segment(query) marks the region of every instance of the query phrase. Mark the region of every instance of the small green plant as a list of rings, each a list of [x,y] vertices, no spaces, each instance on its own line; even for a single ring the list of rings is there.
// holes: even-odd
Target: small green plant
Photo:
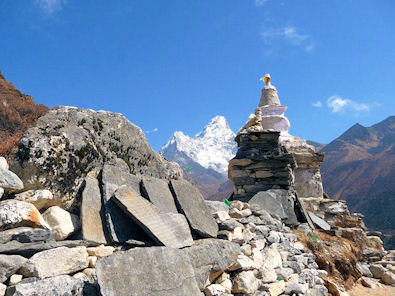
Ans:
[[[313,231],[309,231],[308,234],[308,235],[314,242],[318,242],[318,237],[316,235]]]

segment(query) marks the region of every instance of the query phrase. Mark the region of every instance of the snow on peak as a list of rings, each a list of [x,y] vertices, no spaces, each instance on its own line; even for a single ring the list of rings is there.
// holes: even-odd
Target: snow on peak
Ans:
[[[176,131],[167,143],[161,148],[160,153],[167,156],[175,154],[177,152],[183,152],[194,161],[206,168],[210,168],[222,174],[227,174],[229,160],[235,155],[237,148],[236,142],[234,140],[236,135],[230,128],[224,116],[216,116],[206,125],[202,131],[197,134],[193,139],[180,131]]]

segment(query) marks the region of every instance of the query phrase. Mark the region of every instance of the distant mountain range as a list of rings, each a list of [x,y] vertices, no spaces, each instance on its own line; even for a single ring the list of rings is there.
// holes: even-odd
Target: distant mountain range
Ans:
[[[327,145],[313,141],[306,141],[318,150],[325,153],[325,160],[321,169],[325,192],[332,198],[347,200],[349,206],[352,211],[364,213],[366,225],[370,228],[382,231],[385,235],[384,239],[387,247],[395,247],[395,214],[395,153],[395,115],[371,127],[364,127],[360,124],[356,124],[339,137]],[[206,199],[220,200],[231,195],[232,187],[227,177],[227,164],[236,152],[235,134],[229,127],[224,117],[217,116],[199,133],[193,139],[180,132],[175,132],[173,136],[160,151],[167,159],[178,162],[184,169],[188,178],[199,187]]]
[[[325,160],[321,169],[324,189],[332,198],[347,200],[349,206],[352,211],[364,213],[365,217],[365,222],[368,227],[382,231],[385,235],[384,239],[387,247],[395,247],[395,132],[395,116],[392,116],[370,127],[365,127],[359,124],[354,125],[339,137],[324,147],[321,151],[325,153]]]

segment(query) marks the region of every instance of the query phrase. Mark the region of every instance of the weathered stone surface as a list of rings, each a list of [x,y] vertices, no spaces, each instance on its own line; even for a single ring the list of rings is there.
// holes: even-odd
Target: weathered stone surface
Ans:
[[[68,212],[57,206],[53,206],[46,210],[43,214],[43,218],[48,224],[51,228],[53,233],[56,240],[63,240],[78,230],[81,226],[79,218],[75,215]]]
[[[54,194],[55,198],[60,198],[66,210],[76,205],[76,198],[78,194],[78,190],[87,174],[95,168],[101,168],[104,163],[114,159],[124,159],[131,169],[130,173],[166,179],[180,177],[182,172],[177,164],[167,161],[150,147],[141,129],[128,121],[124,116],[120,114],[101,111],[96,112],[89,109],[80,109],[73,107],[59,107],[51,110],[37,121],[36,127],[27,130],[21,138],[18,151],[16,157],[11,164],[11,169],[25,182],[25,186],[34,189],[47,188]]]
[[[106,239],[105,235],[103,222],[104,216],[102,204],[101,195],[98,180],[95,178],[88,176],[85,180],[84,188],[82,194],[82,199],[80,213],[82,232],[82,239],[100,243],[106,243]]]
[[[213,274],[219,274],[229,268],[236,263],[238,256],[240,253],[240,247],[236,244],[228,241],[215,239],[204,239],[195,241],[195,246],[183,249],[189,257],[195,273],[196,281],[202,291],[205,287],[210,278],[211,279]]]
[[[9,166],[6,159],[4,157],[0,157],[0,168],[3,169],[8,170],[9,168]]]
[[[23,276],[18,274],[14,274],[10,277],[9,282],[9,286],[15,285],[22,281]]]
[[[170,184],[171,184],[171,189],[175,198],[178,210],[184,214],[188,221],[190,226],[194,230],[200,235],[204,237],[216,237],[218,230],[218,226],[216,222],[212,216],[208,207],[205,203],[203,198],[199,191],[193,186],[188,182],[184,180],[172,180]]]
[[[84,282],[80,280],[67,275],[62,275],[40,280],[35,280],[28,282],[22,282],[14,286],[8,287],[6,292],[6,296],[52,296],[56,295],[69,296],[81,296],[86,295],[84,292]]]
[[[112,254],[115,250],[115,248],[111,246],[109,246],[99,245],[99,246],[87,248],[87,251],[90,256],[94,256],[100,258],[108,256]]]
[[[51,230],[47,229],[35,228],[24,227],[15,228],[3,231],[0,232],[0,244],[4,244],[13,240],[23,243],[42,242],[54,240],[54,238]]]
[[[178,214],[177,209],[175,205],[174,199],[170,190],[169,187],[168,181],[161,179],[151,177],[149,178],[146,177],[142,179],[142,195],[147,198],[157,207],[163,212],[173,213]]]
[[[281,281],[273,282],[275,283],[268,284],[264,286],[267,291],[269,292],[270,296],[277,296],[282,294],[285,290],[285,283],[282,279]]]
[[[49,190],[43,189],[45,190],[29,190],[15,195],[15,199],[18,200],[28,202],[32,204],[39,210],[43,210],[48,208],[52,206],[56,206],[61,205],[61,201],[59,200],[54,199],[53,195]]]
[[[4,296],[6,292],[7,286],[3,284],[0,284],[0,296]]]
[[[10,191],[21,190],[24,188],[23,183],[17,175],[11,171],[8,170],[0,167],[0,187],[4,189],[6,191]]]
[[[1,199],[4,193],[4,189],[0,187],[0,199]]]
[[[159,243],[169,247],[180,248],[193,244],[193,240],[187,223],[175,223],[180,219],[185,219],[181,214],[177,220],[177,218],[169,217],[170,214],[162,212],[154,205],[142,197],[130,187],[124,185],[118,188],[113,198],[117,205],[129,216],[154,240]],[[182,237],[184,233],[186,236]]]
[[[229,212],[229,208],[230,209],[224,202],[220,201],[215,201],[205,200],[205,204],[207,205],[210,210],[210,211],[212,214],[218,211],[222,211]]]
[[[76,240],[54,241],[40,242],[24,243],[14,240],[4,244],[0,244],[0,254],[14,254],[21,255],[25,257],[29,257],[37,253],[42,251],[60,247],[66,247],[70,248],[80,246],[96,246],[97,243],[81,240]]]
[[[311,219],[313,223],[322,229],[326,230],[330,230],[331,228],[331,226],[324,220],[320,218],[313,213],[312,212],[308,212],[308,214]]]
[[[287,219],[288,217],[285,212],[281,201],[278,197],[277,199],[276,193],[272,190],[268,190],[266,191],[262,191],[256,194],[250,199],[249,204],[252,206],[258,206],[263,209],[272,214],[276,215],[282,219]]]
[[[243,271],[239,273],[238,273],[234,279],[233,278],[233,283],[232,292],[234,293],[251,294],[255,292],[258,288],[258,281],[255,277],[253,271]]]
[[[0,202],[0,230],[4,230],[12,228],[27,226],[28,227],[33,227],[50,228],[34,205],[26,202],[14,200],[5,200]]]
[[[27,259],[21,256],[17,255],[0,255],[0,283],[2,283],[6,281],[8,277],[9,277],[13,274],[22,266],[26,263]]]
[[[46,278],[64,274],[73,273],[88,267],[88,253],[85,247],[76,247],[74,248],[60,247],[58,248],[52,249],[40,252],[32,256],[20,270],[21,274],[28,277]]]
[[[96,271],[101,294],[104,296],[137,296],[146,295],[165,296],[169,295],[176,296],[200,296],[201,294],[194,276],[194,271],[191,265],[188,255],[182,250],[164,247],[152,247],[150,248],[136,248],[125,251],[115,253],[107,257],[98,260],[96,264]]]
[[[102,177],[101,181],[102,185],[104,208],[106,224],[109,236],[112,242],[116,242],[120,243],[125,242],[131,239],[142,240],[146,240],[147,238],[145,234],[132,219],[113,202],[110,201],[115,191],[121,186],[126,185],[134,190],[138,193],[140,193],[140,178],[135,176],[131,175],[128,165],[122,160],[117,160],[112,164],[105,164],[102,171]]]

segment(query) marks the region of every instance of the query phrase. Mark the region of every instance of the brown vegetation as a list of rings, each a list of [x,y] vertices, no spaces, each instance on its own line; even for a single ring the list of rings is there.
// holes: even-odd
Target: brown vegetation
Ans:
[[[35,125],[37,119],[43,115],[48,111],[47,107],[41,104],[35,104],[33,99],[31,96],[25,95],[15,88],[11,82],[7,82],[0,72],[0,155],[4,156],[10,160],[20,138],[24,131]]]

